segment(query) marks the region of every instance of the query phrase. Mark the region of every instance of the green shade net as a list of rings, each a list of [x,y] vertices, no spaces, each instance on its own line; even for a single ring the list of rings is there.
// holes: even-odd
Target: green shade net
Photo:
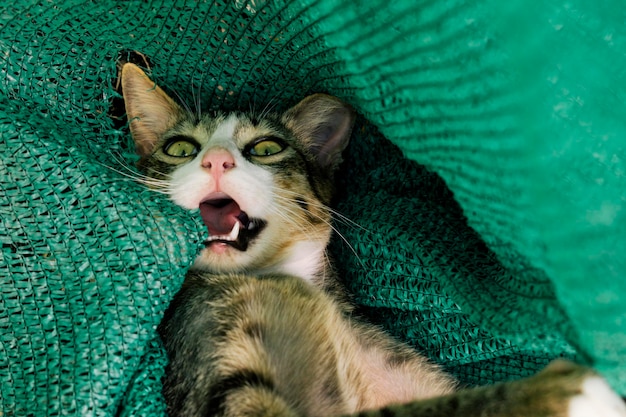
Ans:
[[[163,416],[160,379],[167,360],[154,330],[206,233],[200,220],[127,177],[135,159],[117,88],[117,60],[133,60],[151,68],[151,76],[194,109],[286,109],[310,92],[327,91],[351,103],[361,115],[340,176],[337,229],[341,233],[332,244],[338,269],[364,314],[425,353],[469,386],[513,379],[532,374],[554,358],[565,357],[595,365],[621,394],[626,394],[626,14],[622,2],[550,1],[271,1],[37,1],[17,0],[0,5],[0,413],[4,416],[82,415]]]

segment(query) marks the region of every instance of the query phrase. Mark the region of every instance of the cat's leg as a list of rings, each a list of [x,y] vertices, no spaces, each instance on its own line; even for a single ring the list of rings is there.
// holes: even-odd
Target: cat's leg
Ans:
[[[435,417],[618,417],[626,417],[626,406],[622,400],[597,373],[587,368],[563,361],[557,361],[535,376],[518,381],[471,389],[462,390],[450,395],[404,404],[390,406],[383,409],[360,413],[364,417],[389,416]]]
[[[266,386],[263,384],[258,384],[257,380],[251,381],[244,381],[236,388],[232,387],[225,398],[223,412],[222,416],[233,417],[298,417],[298,414],[286,403],[284,399],[275,392],[272,386]]]

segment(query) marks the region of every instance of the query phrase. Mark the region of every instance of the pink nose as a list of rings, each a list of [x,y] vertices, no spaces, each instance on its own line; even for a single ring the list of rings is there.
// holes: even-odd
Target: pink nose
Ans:
[[[219,175],[235,167],[235,162],[233,157],[231,153],[224,149],[214,149],[216,150],[211,150],[204,155],[202,162],[202,167],[211,171],[211,172]]]

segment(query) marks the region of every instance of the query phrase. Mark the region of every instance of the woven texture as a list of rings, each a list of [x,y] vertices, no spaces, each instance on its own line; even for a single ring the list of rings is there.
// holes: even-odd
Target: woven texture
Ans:
[[[621,394],[626,394],[626,149],[624,118],[626,111],[626,11],[618,0],[598,4],[582,1],[378,1],[160,1],[66,0],[62,2],[15,0],[0,7],[0,413],[5,416],[82,415],[156,416],[165,414],[159,386],[166,358],[154,329],[194,257],[205,230],[199,220],[123,175],[135,160],[120,105],[116,61],[134,59],[150,66],[152,77],[191,105],[207,109],[285,108],[311,92],[327,91],[349,102],[362,114],[342,171],[337,209],[353,222],[336,222],[346,242],[338,237],[332,246],[338,268],[364,314],[421,350],[470,385],[528,376],[556,357],[571,357],[597,366]]]

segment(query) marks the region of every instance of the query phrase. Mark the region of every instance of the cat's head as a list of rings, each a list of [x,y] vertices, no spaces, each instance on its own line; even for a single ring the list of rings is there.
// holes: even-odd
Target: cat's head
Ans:
[[[145,182],[165,190],[178,205],[198,212],[207,227],[205,246],[196,262],[196,267],[217,272],[245,271],[249,270],[285,272],[309,278],[317,273],[331,232],[329,205],[333,187],[333,175],[341,159],[341,153],[347,145],[354,120],[353,109],[336,98],[321,94],[309,96],[282,114],[255,115],[237,112],[212,115],[197,115],[180,106],[133,64],[125,64],[122,73],[122,87],[130,129],[140,156],[139,167],[151,179]]]

